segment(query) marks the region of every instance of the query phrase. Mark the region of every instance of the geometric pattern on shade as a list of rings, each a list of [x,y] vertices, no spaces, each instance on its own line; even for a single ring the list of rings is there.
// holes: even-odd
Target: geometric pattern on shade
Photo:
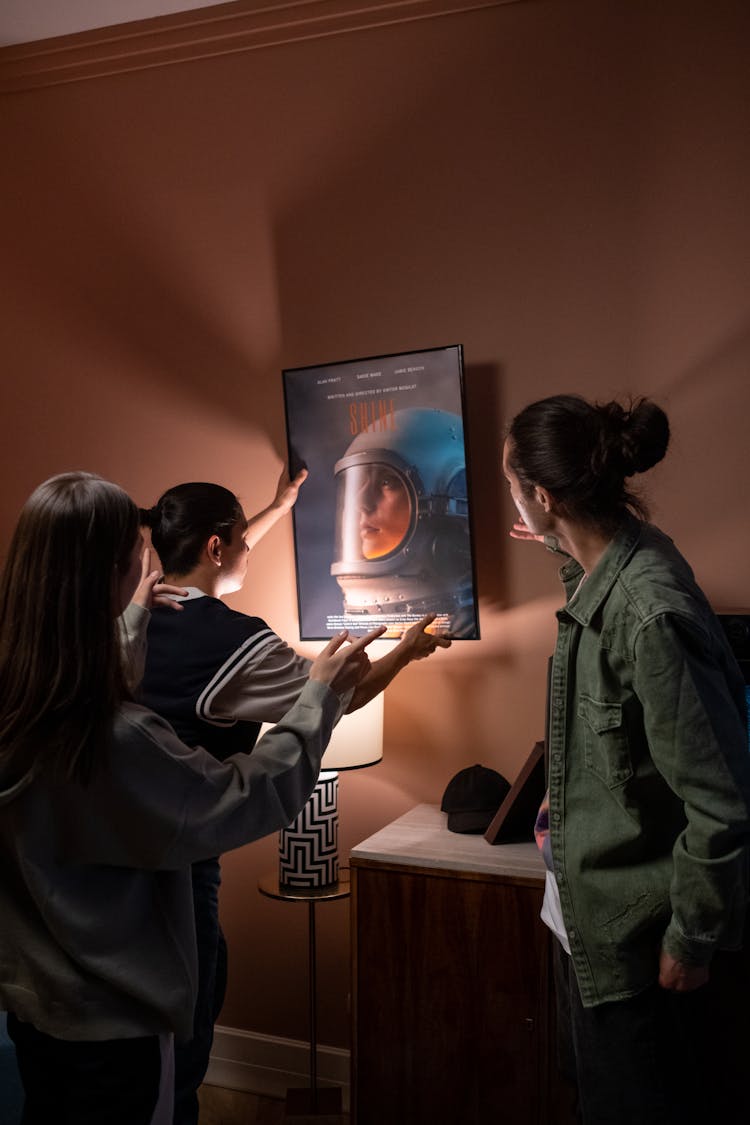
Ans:
[[[280,861],[279,875],[280,883],[289,887],[312,888],[322,887],[337,882],[339,876],[338,853],[338,775],[333,773],[320,778],[307,803],[292,824],[281,831],[279,843]]]

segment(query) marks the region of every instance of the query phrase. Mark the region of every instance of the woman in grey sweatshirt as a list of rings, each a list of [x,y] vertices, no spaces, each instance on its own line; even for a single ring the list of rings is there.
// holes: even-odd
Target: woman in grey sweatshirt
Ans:
[[[347,645],[342,633],[317,658],[298,701],[249,756],[240,753],[221,763],[200,748],[187,748],[164,720],[131,700],[115,621],[137,590],[147,610],[157,574],[143,576],[137,507],[120,488],[88,473],[68,473],[43,483],[26,503],[11,543],[0,589],[0,1007],[7,1009],[27,1098],[27,1119],[36,1123],[151,1125],[169,1118],[171,1037],[190,1036],[197,970],[189,864],[239,846],[283,827],[297,815],[313,789],[342,695],[356,685],[370,666],[364,648],[375,633]]]

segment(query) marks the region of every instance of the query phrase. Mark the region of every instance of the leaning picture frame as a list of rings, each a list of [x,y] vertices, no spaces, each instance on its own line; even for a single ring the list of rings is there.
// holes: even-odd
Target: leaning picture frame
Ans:
[[[534,840],[534,827],[538,811],[546,791],[545,744],[539,740],[534,746],[498,810],[485,832],[484,837],[491,844],[528,842]]]
[[[282,370],[290,473],[309,470],[293,510],[293,520],[300,640],[328,639],[343,628],[357,634],[385,624],[385,638],[397,636],[428,613],[436,614],[432,629],[459,639],[478,639],[479,635],[464,410],[463,347],[451,345]]]

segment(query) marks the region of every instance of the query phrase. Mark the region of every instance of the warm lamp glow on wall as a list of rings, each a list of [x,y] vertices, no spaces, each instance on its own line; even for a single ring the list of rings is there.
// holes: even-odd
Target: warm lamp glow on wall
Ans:
[[[339,875],[338,844],[338,771],[357,769],[375,764],[382,759],[383,743],[383,693],[362,708],[342,717],[334,730],[328,747],[323,758],[321,772],[317,785],[306,805],[294,822],[280,833],[280,858],[279,883],[285,887],[318,888],[337,883]]]

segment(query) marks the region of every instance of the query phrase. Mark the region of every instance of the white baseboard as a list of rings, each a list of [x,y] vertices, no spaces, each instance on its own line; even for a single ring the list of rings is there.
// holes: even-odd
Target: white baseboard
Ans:
[[[310,1066],[309,1044],[303,1041],[279,1038],[227,1027],[216,1026],[210,1064],[205,1080],[207,1084],[271,1097],[284,1098],[288,1087],[304,1087],[309,1084]],[[319,1045],[317,1052],[317,1078],[319,1086],[337,1086],[341,1088],[344,1110],[348,1109],[349,1096],[350,1054],[347,1050]]]

